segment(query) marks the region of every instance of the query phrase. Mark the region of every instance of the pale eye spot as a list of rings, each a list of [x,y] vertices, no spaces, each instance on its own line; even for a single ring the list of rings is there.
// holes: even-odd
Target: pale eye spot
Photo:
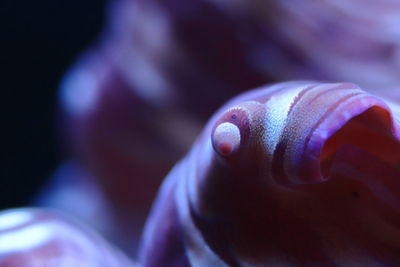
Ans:
[[[240,132],[239,128],[233,124],[228,122],[224,122],[217,126],[215,130],[212,138],[215,150],[222,156],[227,156],[233,154],[239,148],[241,139]]]

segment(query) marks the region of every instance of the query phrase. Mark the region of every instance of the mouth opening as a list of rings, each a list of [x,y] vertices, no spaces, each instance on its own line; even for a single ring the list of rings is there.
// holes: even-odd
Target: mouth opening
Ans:
[[[354,147],[363,152],[371,155],[379,159],[387,165],[400,170],[400,141],[395,136],[392,124],[392,120],[389,112],[383,108],[378,106],[373,106],[360,114],[352,118],[347,122],[343,126],[327,139],[322,149],[320,156],[320,166],[323,177],[330,177],[332,170],[332,165],[335,159],[336,153],[345,146],[350,147]]]

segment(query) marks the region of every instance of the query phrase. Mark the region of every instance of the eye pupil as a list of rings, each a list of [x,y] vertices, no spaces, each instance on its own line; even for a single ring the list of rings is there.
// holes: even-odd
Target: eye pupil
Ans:
[[[234,114],[230,117],[234,120],[238,117],[236,116],[238,115]]]

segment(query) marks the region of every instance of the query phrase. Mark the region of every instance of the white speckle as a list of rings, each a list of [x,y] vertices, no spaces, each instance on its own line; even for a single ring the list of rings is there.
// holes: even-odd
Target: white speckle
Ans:
[[[281,93],[276,94],[265,104],[267,109],[265,123],[265,128],[264,143],[266,146],[266,153],[272,155],[283,131],[287,118],[291,106],[300,93],[307,88],[308,88],[309,84],[305,84],[298,87],[292,87],[290,91],[284,91]]]
[[[27,211],[23,210],[14,210],[16,211],[12,211],[4,213],[0,215],[0,230],[5,230],[22,225],[30,221],[33,217],[33,215]]]

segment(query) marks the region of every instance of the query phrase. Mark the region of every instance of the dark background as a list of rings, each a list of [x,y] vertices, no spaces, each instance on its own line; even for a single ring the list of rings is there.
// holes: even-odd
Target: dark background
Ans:
[[[85,0],[49,0],[37,1],[1,0],[0,5],[0,72],[2,100],[1,145],[2,160],[0,180],[0,209],[26,205],[52,173],[62,159],[58,149],[55,127],[57,101],[57,90],[60,79],[79,54],[89,46],[97,37],[104,23],[105,1]]]

